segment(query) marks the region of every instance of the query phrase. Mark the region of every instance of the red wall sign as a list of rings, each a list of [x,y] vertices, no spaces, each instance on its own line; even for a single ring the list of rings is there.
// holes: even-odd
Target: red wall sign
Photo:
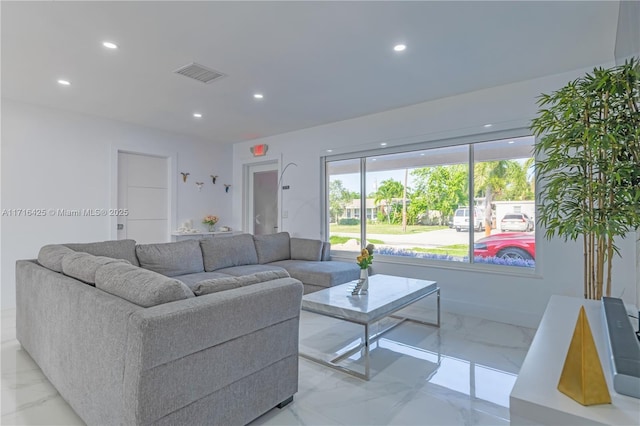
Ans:
[[[253,157],[263,156],[265,155],[268,149],[268,145],[264,144],[258,144],[260,145],[255,145],[250,148],[251,153],[255,156]]]

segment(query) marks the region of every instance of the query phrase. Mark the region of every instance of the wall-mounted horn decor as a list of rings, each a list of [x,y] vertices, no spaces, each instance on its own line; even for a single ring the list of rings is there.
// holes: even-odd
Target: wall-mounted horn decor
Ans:
[[[182,174],[183,182],[187,183],[185,182],[187,182],[187,177],[191,174],[187,172],[180,172],[181,176]]]

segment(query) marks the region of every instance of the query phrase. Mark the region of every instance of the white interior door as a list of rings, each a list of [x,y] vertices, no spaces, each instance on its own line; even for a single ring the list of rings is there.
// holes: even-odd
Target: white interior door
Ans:
[[[248,226],[248,231],[256,235],[272,234],[278,232],[278,210],[278,163],[274,163],[249,166],[248,179],[247,215],[246,222]]]
[[[117,239],[133,239],[140,243],[147,243],[166,242],[170,241],[169,222],[169,158],[118,152],[118,209],[128,209],[128,215],[118,217]]]

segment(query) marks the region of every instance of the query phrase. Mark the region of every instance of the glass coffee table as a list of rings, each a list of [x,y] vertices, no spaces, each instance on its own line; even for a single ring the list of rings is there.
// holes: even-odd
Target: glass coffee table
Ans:
[[[351,295],[351,291],[356,286],[356,281],[329,288],[303,296],[302,303],[302,310],[337,319],[359,324],[364,326],[364,333],[359,344],[330,359],[322,358],[300,351],[300,356],[323,365],[342,371],[365,380],[370,380],[370,345],[384,334],[406,321],[411,321],[427,325],[440,326],[440,290],[436,282],[388,275],[377,274],[369,277],[369,289],[366,295]],[[437,295],[437,322],[427,322],[399,316],[392,314],[432,294]],[[360,351],[364,351],[364,374],[339,363]],[[389,317],[400,320],[380,331],[371,334],[370,329],[373,324]]]

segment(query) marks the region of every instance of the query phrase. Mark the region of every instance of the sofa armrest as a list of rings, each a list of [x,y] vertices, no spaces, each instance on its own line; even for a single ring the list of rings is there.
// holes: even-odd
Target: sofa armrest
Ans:
[[[327,241],[325,241],[324,243],[323,241],[322,256],[322,261],[328,261],[332,260],[331,257],[331,243]]]
[[[226,291],[160,305],[135,312],[129,317],[129,339],[127,359],[131,361],[137,360],[139,370],[145,370],[219,344],[286,320],[299,317],[303,290],[303,286],[300,281],[290,278],[283,278]]]
[[[145,309],[125,300],[102,291],[80,281],[48,269],[33,261],[19,260],[16,265],[16,326],[17,338],[61,395],[88,424],[113,425],[126,423],[123,416],[124,404],[122,396],[123,377],[125,368],[128,319],[132,313]]]

